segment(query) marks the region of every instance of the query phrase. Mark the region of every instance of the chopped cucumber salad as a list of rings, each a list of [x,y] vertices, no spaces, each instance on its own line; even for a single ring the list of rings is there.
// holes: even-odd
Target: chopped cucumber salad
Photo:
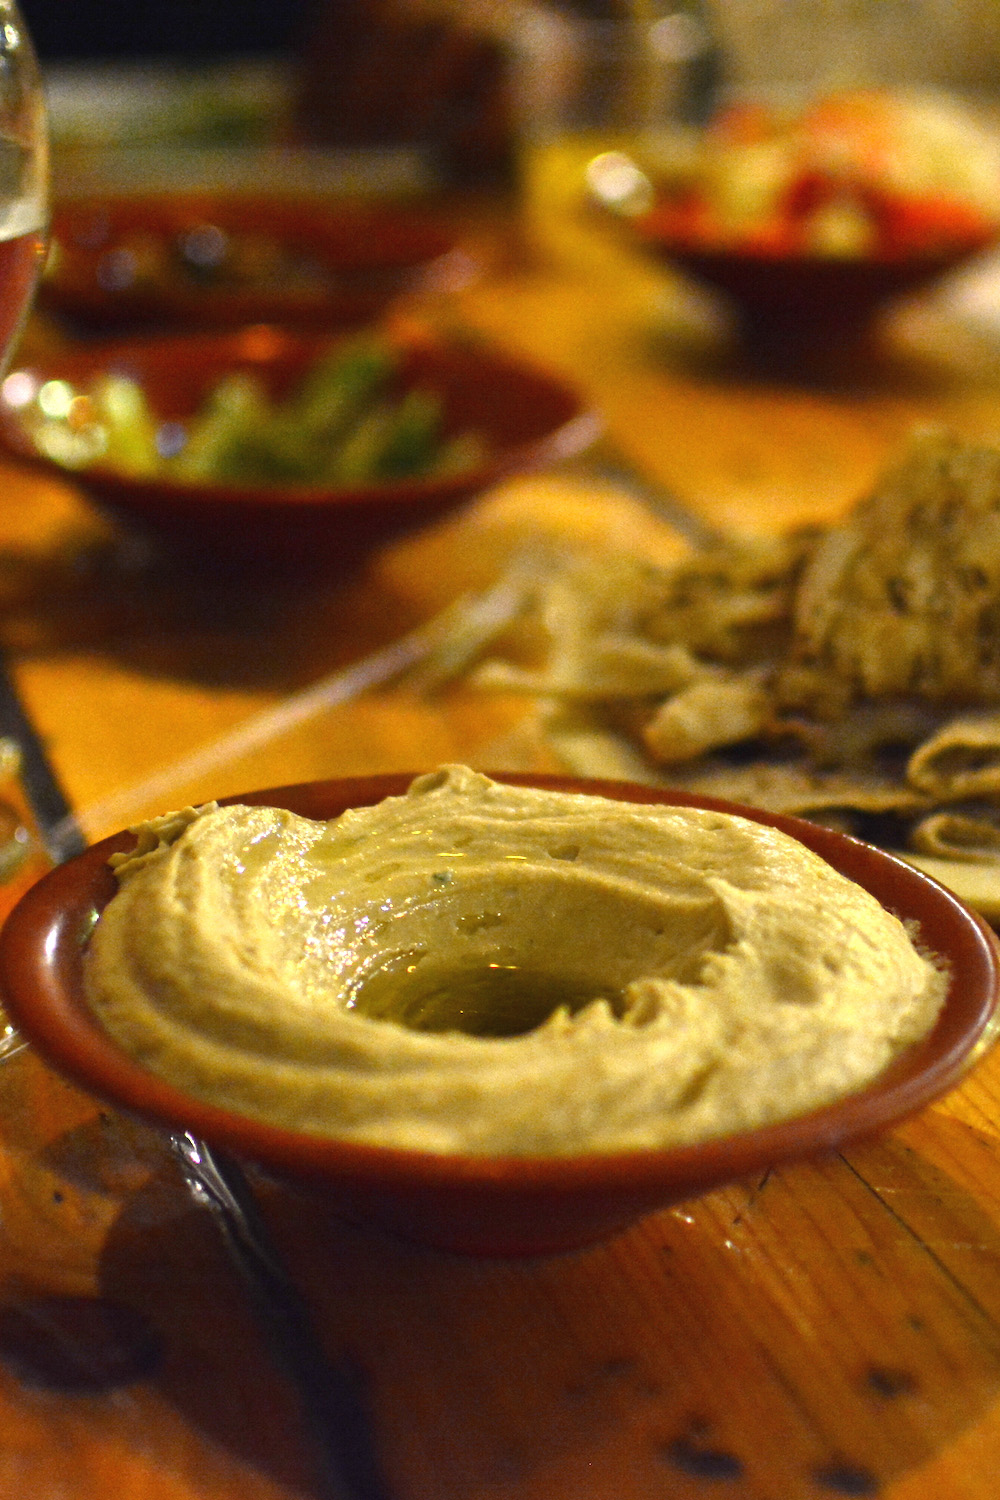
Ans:
[[[152,411],[142,387],[133,379],[107,372],[80,390],[61,380],[48,381],[33,391],[16,385],[24,372],[5,381],[4,398],[15,407],[40,453],[65,467],[81,469],[98,463],[137,478],[171,479],[181,483],[348,486],[462,472],[485,461],[486,446],[478,433],[444,434],[441,395],[418,387],[399,391],[399,355],[390,343],[367,335],[339,345],[314,363],[290,393],[280,400],[272,398],[258,374],[239,370],[221,377],[189,421],[163,421]]]

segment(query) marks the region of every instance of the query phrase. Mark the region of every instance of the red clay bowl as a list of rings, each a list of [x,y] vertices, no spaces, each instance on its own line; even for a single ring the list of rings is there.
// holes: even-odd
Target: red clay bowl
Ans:
[[[694,281],[723,296],[732,307],[745,345],[780,352],[783,346],[790,352],[855,346],[869,336],[877,317],[899,298],[920,292],[985,249],[989,239],[898,257],[843,258],[758,252],[725,246],[716,247],[672,239],[639,218],[625,230],[644,251],[685,273]]]
[[[44,877],[18,903],[0,935],[0,987],[13,1020],[53,1066],[96,1094],[169,1130],[184,1130],[284,1178],[317,1189],[333,1211],[432,1246],[481,1255],[524,1255],[561,1251],[599,1241],[646,1214],[786,1161],[825,1152],[884,1129],[953,1087],[987,1043],[995,1025],[1000,949],[987,926],[939,884],[883,851],[822,827],[720,801],[624,783],[584,781],[571,777],[498,775],[497,780],[596,793],[621,800],[714,808],[739,814],[790,833],[864,887],[903,919],[917,923],[922,942],[947,960],[953,974],[944,1007],[932,1034],[901,1056],[874,1084],[842,1101],[791,1121],[683,1148],[563,1157],[448,1156],[346,1143],[276,1128],[193,1099],[132,1061],[99,1026],[83,999],[82,968],[86,934],[116,887],[107,856],[132,844],[128,832],[108,838]],[[306,816],[325,819],[405,790],[411,777],[385,774],[272,789],[229,800],[286,807]]]
[[[241,193],[165,193],[98,195],[69,199],[55,206],[51,228],[52,253],[38,293],[40,305],[94,331],[153,324],[163,327],[231,327],[261,320],[328,328],[370,322],[399,299],[416,293],[457,290],[478,274],[477,257],[445,222],[407,207]]]
[[[427,523],[506,476],[547,465],[580,452],[597,436],[601,422],[572,387],[545,371],[486,345],[398,335],[394,338],[402,354],[400,386],[419,385],[441,396],[446,434],[474,431],[482,437],[486,458],[456,473],[349,487],[184,483],[167,478],[136,478],[104,465],[69,470],[39,454],[18,410],[6,397],[24,372],[39,384],[58,378],[80,388],[107,371],[130,376],[141,385],[156,416],[164,421],[188,419],[223,374],[240,370],[257,373],[273,396],[285,392],[330,344],[332,336],[257,326],[237,331],[76,345],[54,352],[8,377],[0,391],[0,441],[16,454],[77,482],[100,509],[178,552],[315,566],[352,557],[393,534]]]

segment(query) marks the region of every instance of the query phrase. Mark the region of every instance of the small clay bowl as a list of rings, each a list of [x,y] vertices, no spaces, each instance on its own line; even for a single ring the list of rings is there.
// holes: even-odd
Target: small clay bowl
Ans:
[[[65,199],[55,205],[51,227],[52,252],[38,293],[40,305],[90,334],[153,327],[160,330],[229,328],[265,321],[323,329],[361,325],[377,318],[397,303],[412,296],[455,291],[471,282],[480,271],[477,255],[444,220],[410,206],[244,192],[158,192],[84,195]]]
[[[82,987],[85,934],[116,888],[107,857],[134,842],[128,832],[106,839],[45,876],[20,900],[0,934],[0,982],[12,1019],[53,1067],[108,1101],[170,1131],[184,1131],[320,1195],[330,1210],[427,1245],[478,1255],[514,1256],[562,1251],[600,1241],[644,1215],[785,1162],[822,1153],[885,1129],[954,1086],[991,1040],[996,1021],[1000,949],[985,923],[936,882],[889,854],[832,830],[713,799],[626,783],[500,774],[498,780],[644,803],[702,807],[732,812],[790,833],[916,928],[921,942],[948,962],[951,978],[942,1012],[930,1035],[900,1056],[874,1083],[837,1103],[785,1122],[680,1148],[550,1157],[447,1155],[355,1144],[278,1128],[196,1100],[144,1070],[108,1036],[87,1008]],[[403,774],[308,783],[256,792],[233,800],[283,807],[322,820],[402,792],[412,778]]]
[[[15,454],[78,484],[99,509],[175,554],[312,567],[353,558],[391,536],[432,521],[507,476],[548,465],[581,452],[599,434],[601,421],[573,387],[549,372],[486,344],[444,340],[416,329],[380,335],[395,342],[400,355],[399,390],[420,387],[441,397],[443,434],[478,433],[484,457],[455,472],[356,485],[185,482],[168,477],[137,477],[104,463],[70,469],[39,453],[20,407],[9,396],[26,377],[37,390],[48,381],[64,381],[81,390],[107,372],[132,378],[143,390],[152,412],[163,424],[188,420],[224,375],[245,371],[260,379],[273,399],[287,393],[337,337],[259,325],[235,331],[71,345],[48,352],[7,377],[0,389],[0,442]]]
[[[875,334],[879,318],[897,301],[930,288],[933,284],[987,248],[987,238],[902,256],[839,257],[801,254],[776,254],[729,246],[694,243],[666,236],[639,220],[629,226],[629,235],[646,253],[683,272],[699,285],[723,296],[735,314],[738,332],[747,351],[792,360],[813,350],[851,352],[865,347]]]

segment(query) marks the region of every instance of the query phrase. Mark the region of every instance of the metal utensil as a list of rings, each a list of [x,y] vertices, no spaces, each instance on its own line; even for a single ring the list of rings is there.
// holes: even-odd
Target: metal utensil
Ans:
[[[233,1267],[239,1275],[273,1359],[295,1385],[304,1424],[317,1453],[316,1500],[390,1500],[370,1440],[361,1376],[349,1360],[330,1361],[314,1328],[308,1308],[279,1255],[261,1215],[247,1177],[239,1164],[182,1131],[167,1138],[192,1200],[213,1217]],[[83,849],[85,842],[38,733],[24,709],[7,666],[0,657],[0,737],[7,737],[19,747],[21,784],[52,863],[59,863]],[[18,1051],[23,1044],[11,1027],[0,1045],[0,1061]]]

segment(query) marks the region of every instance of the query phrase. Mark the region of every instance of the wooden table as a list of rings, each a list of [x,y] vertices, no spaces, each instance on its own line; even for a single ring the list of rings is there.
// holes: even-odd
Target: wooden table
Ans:
[[[881,1141],[753,1180],[650,1218],[606,1245],[561,1258],[510,1263],[449,1258],[317,1215],[277,1186],[261,1194],[264,1212],[356,1412],[357,1497],[402,1500],[823,1500],[878,1495],[887,1500],[991,1500],[1000,1474],[1000,1058],[994,1055],[948,1098]],[[7,1500],[314,1500],[331,1493],[317,1478],[317,1450],[207,1214],[194,1205],[159,1137],[65,1086],[24,1050],[0,1065],[0,1491]],[[548,475],[511,485],[433,531],[382,549],[352,578],[259,591],[150,569],[110,539],[75,489],[4,464],[0,531],[0,639],[67,793],[96,836],[121,822],[106,800],[427,616],[463,588],[488,580],[527,529],[547,528],[672,555],[684,544],[634,505],[579,477]],[[762,529],[843,512],[914,424],[938,420],[976,437],[1000,433],[1000,381],[992,354],[930,306],[897,320],[892,358],[860,379],[804,385],[738,370],[717,358],[665,275],[582,230],[502,267],[433,316],[460,320],[573,376],[603,408],[616,447],[712,523]],[[516,753],[520,706],[458,691],[429,702],[390,687],[310,721],[270,746],[172,789],[170,803],[318,775],[422,767],[451,757],[497,766]]]

